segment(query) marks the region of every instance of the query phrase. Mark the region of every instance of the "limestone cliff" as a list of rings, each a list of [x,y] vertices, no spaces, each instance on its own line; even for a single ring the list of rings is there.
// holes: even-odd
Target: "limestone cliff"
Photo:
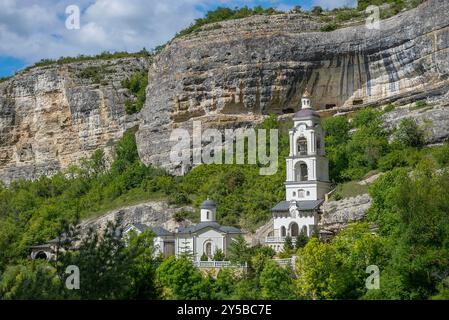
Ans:
[[[177,222],[174,218],[174,214],[181,211],[189,211],[194,212],[196,209],[190,206],[182,207],[178,207],[171,205],[164,201],[150,201],[145,203],[121,208],[117,210],[113,210],[99,217],[91,218],[80,223],[79,227],[82,234],[87,234],[90,229],[96,230],[105,228],[109,222],[120,222],[120,227],[125,229],[132,224],[140,223],[152,227],[160,226],[172,232],[175,232],[177,228],[190,225],[192,222],[188,220]]]
[[[320,216],[319,227],[321,232],[326,232],[333,235],[341,231],[349,224],[363,220],[366,216],[368,210],[371,206],[372,200],[368,194],[364,194],[355,197],[343,199],[338,201],[333,201],[325,202],[322,207],[322,215]]]
[[[129,58],[103,61],[97,60],[35,68],[25,71],[0,84],[0,180],[7,183],[18,178],[35,178],[41,175],[49,175],[78,161],[99,148],[109,149],[128,127],[139,125],[137,136],[139,155],[146,164],[162,165],[174,172],[180,173],[180,168],[170,164],[169,153],[171,146],[169,138],[172,129],[180,127],[191,128],[192,121],[201,120],[204,128],[254,127],[269,113],[289,114],[297,110],[302,92],[307,87],[314,97],[313,104],[320,110],[330,109],[343,112],[367,105],[378,105],[394,102],[401,106],[423,98],[431,101],[433,108],[414,112],[419,119],[433,122],[431,142],[440,142],[448,137],[449,112],[447,106],[449,82],[449,2],[442,0],[429,0],[417,8],[380,22],[380,30],[369,30],[364,25],[352,26],[331,32],[320,32],[321,23],[300,14],[283,14],[271,16],[258,16],[206,25],[196,33],[174,39],[152,62],[141,58]],[[122,88],[121,81],[135,72],[149,69],[149,83],[146,102],[140,115],[127,116],[124,109],[124,102],[131,97],[129,90]],[[407,115],[407,109],[397,109],[386,118],[387,126],[397,125],[397,119]]]
[[[350,27],[330,32],[317,32],[320,24],[296,14],[269,16],[260,16],[208,25],[198,32],[188,36],[175,39],[155,60],[149,71],[150,83],[137,137],[140,156],[145,163],[161,165],[174,171],[179,170],[169,163],[169,136],[172,129],[178,127],[190,128],[192,119],[199,119],[210,125],[253,126],[264,115],[271,113],[290,113],[298,109],[301,93],[307,87],[314,97],[314,105],[320,110],[332,108],[343,111],[363,106],[384,104],[395,101],[408,102],[428,97],[440,98],[448,91],[449,59],[449,2],[442,0],[430,0],[413,10],[402,13],[390,19],[381,21],[379,30],[370,30],[363,25]]]
[[[126,99],[131,99],[130,91],[121,87],[122,80],[134,73],[148,68],[149,60],[142,58],[125,58],[113,60],[95,60],[69,64],[40,67],[25,71],[7,81],[0,84],[0,180],[6,183],[19,178],[33,179],[42,175],[48,175],[78,162],[81,158],[90,156],[97,148],[110,149],[114,142],[121,137],[124,131],[138,123],[136,115],[128,116],[125,112],[124,103]]]

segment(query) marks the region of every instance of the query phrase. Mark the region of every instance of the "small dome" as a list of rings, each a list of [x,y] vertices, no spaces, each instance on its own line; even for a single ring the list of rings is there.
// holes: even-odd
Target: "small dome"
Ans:
[[[203,209],[215,209],[216,207],[216,203],[213,201],[208,199],[206,200],[201,204],[200,208]]]
[[[304,98],[309,98],[310,97],[310,93],[308,91],[306,87],[304,94],[303,95]]]
[[[312,117],[320,117],[319,113],[312,109],[302,109],[300,110],[294,114],[293,119],[300,119]]]

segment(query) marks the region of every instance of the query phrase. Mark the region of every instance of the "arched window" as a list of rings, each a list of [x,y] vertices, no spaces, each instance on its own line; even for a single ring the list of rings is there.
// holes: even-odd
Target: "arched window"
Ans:
[[[41,251],[37,253],[35,257],[35,259],[39,259],[46,260],[48,259],[47,254],[43,251]]]
[[[297,237],[299,234],[299,228],[297,223],[293,222],[290,226],[290,235],[293,237]]]
[[[293,192],[293,197],[296,197],[296,192]]]
[[[212,257],[212,244],[211,242],[207,242],[205,245],[205,251],[206,255],[210,258]]]
[[[208,210],[206,213],[206,219],[209,220],[210,218],[210,213]]]
[[[300,198],[304,198],[305,196],[305,191],[301,189],[299,190],[298,191],[298,197]]]
[[[303,137],[299,137],[297,141],[297,153],[300,155],[307,155],[307,139]]]
[[[285,237],[286,235],[286,230],[285,226],[282,226],[281,229],[281,237]]]
[[[307,226],[304,225],[301,229],[301,234],[305,236],[307,236]]]
[[[295,180],[298,181],[307,181],[308,179],[308,170],[307,165],[303,162],[299,162],[295,164]]]

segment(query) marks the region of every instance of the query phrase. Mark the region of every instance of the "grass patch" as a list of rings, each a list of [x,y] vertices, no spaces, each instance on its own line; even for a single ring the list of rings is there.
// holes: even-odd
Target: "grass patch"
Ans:
[[[104,80],[105,75],[108,74],[113,73],[113,70],[108,69],[104,66],[89,66],[84,69],[80,72],[79,76],[84,79],[88,79],[93,82],[91,83],[100,84],[107,84]]]
[[[11,78],[13,77],[11,76],[7,76],[9,77],[0,77],[0,83],[4,82],[10,79]]]
[[[36,67],[40,67],[54,65],[61,65],[70,63],[87,61],[98,60],[110,60],[124,58],[138,58],[140,57],[147,58],[155,54],[159,51],[159,46],[151,52],[148,51],[144,48],[137,52],[132,53],[126,52],[113,52],[105,51],[97,55],[79,55],[75,57],[61,57],[58,59],[43,59],[35,64],[24,69],[26,71]]]
[[[228,20],[235,20],[257,15],[268,15],[281,14],[285,12],[276,10],[271,7],[264,9],[260,6],[257,6],[253,8],[249,8],[247,5],[241,8],[237,8],[233,9],[224,7],[218,7],[217,9],[207,12],[204,18],[200,18],[195,20],[189,27],[177,33],[176,37],[184,36],[195,32],[205,25],[212,23],[220,22]]]
[[[320,28],[320,31],[323,32],[330,32],[336,30],[338,28],[337,24],[336,24],[332,22],[328,24],[327,24]]]
[[[396,107],[394,106],[396,105],[390,104],[388,105],[383,109],[384,113],[387,113],[395,110]]]
[[[427,102],[424,100],[419,100],[421,101],[417,101],[414,105],[415,106],[410,107],[409,110],[416,110],[424,108],[428,106]]]

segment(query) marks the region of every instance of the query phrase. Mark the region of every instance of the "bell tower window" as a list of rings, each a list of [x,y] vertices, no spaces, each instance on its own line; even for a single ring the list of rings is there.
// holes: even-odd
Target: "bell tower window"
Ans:
[[[300,137],[297,141],[297,151],[299,155],[307,155],[307,139],[303,137]]]
[[[298,162],[295,166],[295,180],[300,182],[301,181],[308,181],[308,168],[306,163],[302,162]]]

